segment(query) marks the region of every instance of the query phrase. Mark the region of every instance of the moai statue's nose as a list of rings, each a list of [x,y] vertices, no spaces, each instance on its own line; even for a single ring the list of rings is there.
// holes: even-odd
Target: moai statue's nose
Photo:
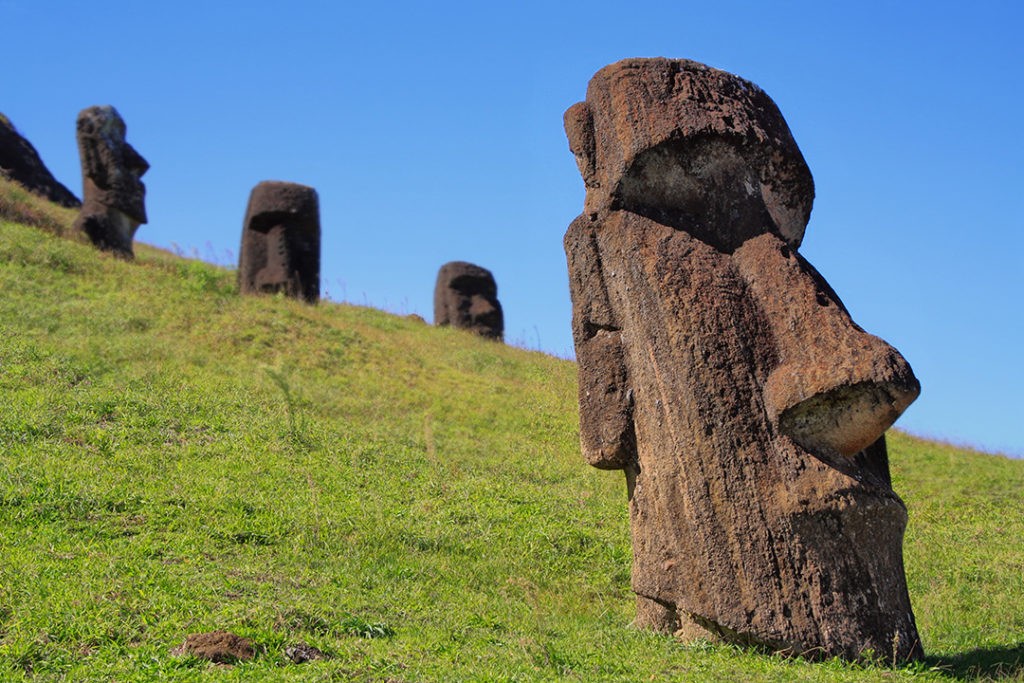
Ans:
[[[472,295],[469,313],[472,320],[477,323],[482,323],[492,325],[499,321],[499,310],[490,300],[480,295]]]
[[[267,264],[256,273],[254,280],[256,288],[264,293],[287,292],[289,280],[293,275],[291,265],[290,252],[288,248],[288,227],[284,225],[275,225],[266,232],[266,246]]]
[[[766,234],[749,240],[733,253],[735,262],[765,317],[776,353],[776,364],[765,383],[764,400],[769,419],[783,433],[817,457],[852,456],[875,442],[919,394],[920,386],[908,363],[891,345],[857,327],[835,293],[811,265],[775,235]]]
[[[149,170],[150,166],[147,160],[140,155],[132,146],[126,143],[124,153],[126,167],[130,169],[134,173],[135,177],[140,178]]]

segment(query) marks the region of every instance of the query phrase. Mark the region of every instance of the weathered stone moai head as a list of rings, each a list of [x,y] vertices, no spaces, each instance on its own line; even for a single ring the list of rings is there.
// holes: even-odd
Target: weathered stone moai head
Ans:
[[[244,222],[239,261],[239,286],[241,294],[250,294],[282,292],[288,296],[303,299],[311,303],[318,301],[320,290],[320,230],[318,196],[313,188],[299,184],[275,181],[265,181],[258,184],[251,193]]]
[[[97,247],[129,258],[133,256],[133,237],[139,225],[147,222],[145,203],[145,186],[140,179],[149,168],[148,162],[125,140],[126,128],[124,121],[113,106],[90,106],[79,113],[76,124],[78,144],[83,176],[83,201],[81,213],[75,223],[75,228],[85,233]]]
[[[457,328],[470,330],[484,337],[501,340],[503,336],[503,312],[497,297],[497,288],[492,272],[468,262],[455,261],[444,264],[438,273],[434,294],[434,324],[440,326],[450,325]]]
[[[634,556],[632,581],[637,597],[639,625],[815,656],[914,658],[922,655],[903,572],[902,545],[907,510],[891,488],[883,433],[919,393],[919,384],[898,351],[858,327],[824,279],[797,253],[813,202],[813,179],[779,109],[759,87],[733,75],[686,60],[634,59],[607,66],[592,77],[585,100],[566,111],[565,127],[587,189],[585,211],[565,233],[573,307],[573,328],[580,378],[581,446],[590,465],[626,471]]]

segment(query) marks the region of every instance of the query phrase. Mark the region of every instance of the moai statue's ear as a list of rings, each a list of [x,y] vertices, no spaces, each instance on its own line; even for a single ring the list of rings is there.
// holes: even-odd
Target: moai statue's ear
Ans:
[[[574,155],[580,172],[587,187],[598,187],[599,183],[596,177],[596,163],[595,154],[596,144],[592,113],[589,106],[586,102],[578,102],[567,109],[564,115],[564,126],[569,142],[570,149]]]

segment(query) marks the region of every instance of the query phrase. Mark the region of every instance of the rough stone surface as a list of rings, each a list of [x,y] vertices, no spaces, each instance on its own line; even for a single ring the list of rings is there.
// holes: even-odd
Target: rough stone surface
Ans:
[[[322,660],[327,658],[326,654],[317,648],[306,643],[300,642],[286,647],[284,653],[293,663],[300,664],[312,661]]]
[[[491,272],[477,265],[460,261],[445,263],[439,270],[434,293],[434,324],[440,326],[448,325],[462,329],[466,329],[485,337],[498,340],[502,340],[504,327],[502,309],[497,297],[497,286]]]
[[[68,208],[77,208],[82,204],[77,197],[54,177],[42,161],[33,145],[18,132],[6,116],[0,114],[0,173],[19,183],[27,189],[51,201]]]
[[[77,139],[83,175],[83,202],[81,212],[73,227],[85,233],[98,248],[129,258],[133,257],[133,239],[138,226],[147,222],[145,203],[145,187],[141,180],[150,165],[125,139],[126,124],[114,107],[107,105],[90,107],[81,111],[77,119]]]
[[[779,110],[766,94],[748,81],[688,60],[645,59],[620,61],[596,73],[585,100],[566,111],[566,131],[587,187],[585,213],[573,221],[565,235],[573,308],[573,330],[578,362],[581,446],[586,460],[595,467],[625,470],[630,507],[638,626],[821,657],[912,659],[922,655],[904,576],[901,548],[907,510],[890,485],[883,432],[918,394],[920,385],[898,351],[858,327],[824,279],[797,252],[813,202],[812,178]]]
[[[242,294],[274,293],[278,292],[313,303],[320,299],[320,247],[321,237],[318,196],[314,188],[298,184],[276,181],[263,181],[252,190],[244,221],[239,261],[239,287]]]
[[[173,654],[180,656],[188,654],[220,664],[231,664],[241,661],[251,660],[254,656],[254,649],[252,643],[249,639],[222,630],[205,633],[193,634],[188,636],[183,644],[174,650]]]
[[[794,139],[772,100],[756,85],[727,73],[688,60],[624,60],[598,72],[588,86],[586,101],[571,106],[564,118],[569,141],[587,188],[584,214],[593,215],[609,209],[630,211],[687,232],[716,246],[732,249],[769,227],[794,247],[799,246],[813,203],[813,181]]]

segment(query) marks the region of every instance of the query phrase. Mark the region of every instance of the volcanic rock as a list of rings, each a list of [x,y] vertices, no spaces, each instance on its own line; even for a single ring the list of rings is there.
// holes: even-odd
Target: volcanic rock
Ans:
[[[263,181],[252,190],[244,221],[239,260],[239,289],[242,294],[274,293],[281,292],[290,297],[299,298],[311,303],[318,302],[320,294],[320,228],[318,196],[314,188],[294,183],[275,181]]]
[[[55,178],[42,161],[33,145],[18,132],[6,116],[0,113],[0,173],[19,183],[27,189],[59,205],[70,208],[77,208],[82,204],[76,196]]]
[[[434,324],[438,326],[450,326],[471,331],[481,336],[498,340],[502,340],[504,327],[502,307],[497,297],[497,286],[491,271],[468,262],[454,261],[445,264],[439,269],[434,292]]]
[[[127,258],[133,257],[133,237],[139,225],[147,222],[145,203],[145,186],[140,179],[149,168],[149,163],[125,140],[126,124],[113,106],[91,106],[81,111],[76,121],[77,137],[83,176],[83,206],[74,227],[85,234],[96,247]]]
[[[920,385],[898,351],[858,327],[822,276],[797,252],[811,211],[814,190],[810,172],[778,108],[758,86],[730,74],[687,60],[629,59],[604,68],[591,79],[586,99],[565,112],[566,133],[586,186],[585,209],[565,233],[578,367],[581,447],[593,467],[625,470],[631,520],[637,625],[815,657],[913,659],[923,656],[904,578],[902,547],[907,509],[891,488],[883,433],[918,394]]]

